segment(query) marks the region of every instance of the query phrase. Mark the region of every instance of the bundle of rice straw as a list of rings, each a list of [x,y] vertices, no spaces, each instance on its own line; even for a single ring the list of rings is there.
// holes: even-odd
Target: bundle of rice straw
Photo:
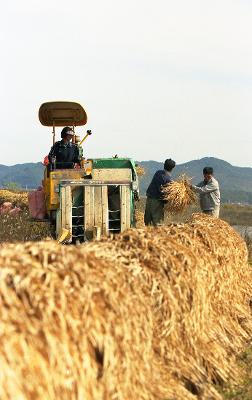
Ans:
[[[20,192],[12,191],[4,189],[0,189],[0,205],[5,202],[10,202],[15,206],[21,207],[21,208],[25,207],[25,209],[28,205],[28,196],[27,192]]]
[[[183,211],[189,206],[196,202],[197,198],[196,194],[192,190],[190,186],[190,178],[183,174],[179,177],[177,181],[173,181],[169,184],[162,187],[162,191],[164,200],[167,200],[167,204],[165,206],[166,210],[172,213],[178,213]]]
[[[19,399],[70,399],[101,400],[118,399],[161,400],[165,399],[188,400],[222,399],[213,386],[213,382],[219,382],[238,377],[238,371],[235,367],[235,357],[252,335],[252,319],[250,305],[252,290],[251,270],[247,260],[246,244],[228,224],[218,219],[195,214],[189,223],[158,228],[133,229],[119,235],[116,240],[108,239],[79,246],[61,246],[53,242],[30,243],[0,246],[0,360],[1,364],[0,381],[0,400]]]
[[[137,165],[136,167],[136,171],[138,176],[142,176],[145,175],[146,171],[145,171],[144,167],[140,166],[142,165]]]

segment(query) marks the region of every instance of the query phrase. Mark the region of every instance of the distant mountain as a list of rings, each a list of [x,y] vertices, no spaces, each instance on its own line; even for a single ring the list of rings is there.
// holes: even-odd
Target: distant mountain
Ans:
[[[233,166],[227,162],[213,157],[207,157],[199,160],[195,160],[182,164],[177,165],[173,174],[174,180],[183,173],[193,178],[193,183],[199,182],[202,178],[202,169],[206,166],[212,166],[216,177],[220,183],[222,202],[233,202],[248,203],[252,204],[252,168],[239,167]],[[42,163],[26,163],[10,166],[0,165],[0,186],[3,187],[11,182],[15,183],[20,187],[30,189],[35,188],[40,185],[43,175],[44,167]],[[155,172],[159,169],[163,169],[163,163],[152,161],[138,161],[139,164],[145,168],[146,174],[140,178],[140,191],[142,195],[145,195],[146,190]]]
[[[0,165],[0,186],[2,187],[6,186],[10,182],[16,183],[20,187],[29,189],[34,188],[41,185],[41,181],[43,177],[44,168],[43,164],[39,162],[40,163],[32,163],[18,164],[11,166]]]

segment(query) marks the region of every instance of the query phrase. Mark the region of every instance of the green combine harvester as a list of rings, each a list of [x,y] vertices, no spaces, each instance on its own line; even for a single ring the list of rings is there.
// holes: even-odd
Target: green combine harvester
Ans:
[[[80,165],[74,165],[72,169],[66,168],[57,169],[57,163],[53,166],[49,164],[45,167],[43,183],[43,192],[46,208],[46,214],[55,227],[56,238],[59,242],[76,243],[119,233],[135,225],[135,202],[139,196],[138,178],[134,161],[129,158],[119,158],[85,159],[81,157]],[[42,104],[39,111],[39,118],[42,125],[53,127],[53,144],[55,140],[55,127],[71,126],[75,132],[76,126],[84,126],[88,120],[86,114],[80,103],[56,101]],[[81,142],[76,133],[73,140],[79,148],[79,153],[83,154],[81,144],[92,133],[89,130]]]

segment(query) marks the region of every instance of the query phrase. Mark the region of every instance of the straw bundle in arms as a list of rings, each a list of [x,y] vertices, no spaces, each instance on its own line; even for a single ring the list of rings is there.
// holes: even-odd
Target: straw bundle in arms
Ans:
[[[170,183],[162,187],[163,199],[167,201],[166,206],[166,210],[167,210],[173,213],[178,213],[183,211],[189,206],[196,202],[197,197],[191,188],[190,179],[185,175],[181,175],[177,181],[173,181]]]
[[[140,166],[142,165],[137,165],[136,167],[136,171],[138,176],[144,176],[146,172],[144,168],[145,167]]]

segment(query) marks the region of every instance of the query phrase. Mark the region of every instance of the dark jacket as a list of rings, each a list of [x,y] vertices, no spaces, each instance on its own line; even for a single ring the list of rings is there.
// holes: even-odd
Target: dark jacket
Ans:
[[[65,144],[63,140],[56,142],[52,147],[49,153],[48,158],[50,163],[52,163],[53,162],[53,158],[56,158],[56,166],[59,168],[70,168],[72,167],[74,163],[78,163],[80,162],[79,151],[78,146],[75,144],[70,142],[66,143]]]
[[[162,186],[163,186],[171,182],[172,182],[171,175],[167,174],[165,170],[158,170],[154,175],[152,180],[148,188],[146,193],[147,197],[156,199],[163,200],[163,195],[161,191]]]

